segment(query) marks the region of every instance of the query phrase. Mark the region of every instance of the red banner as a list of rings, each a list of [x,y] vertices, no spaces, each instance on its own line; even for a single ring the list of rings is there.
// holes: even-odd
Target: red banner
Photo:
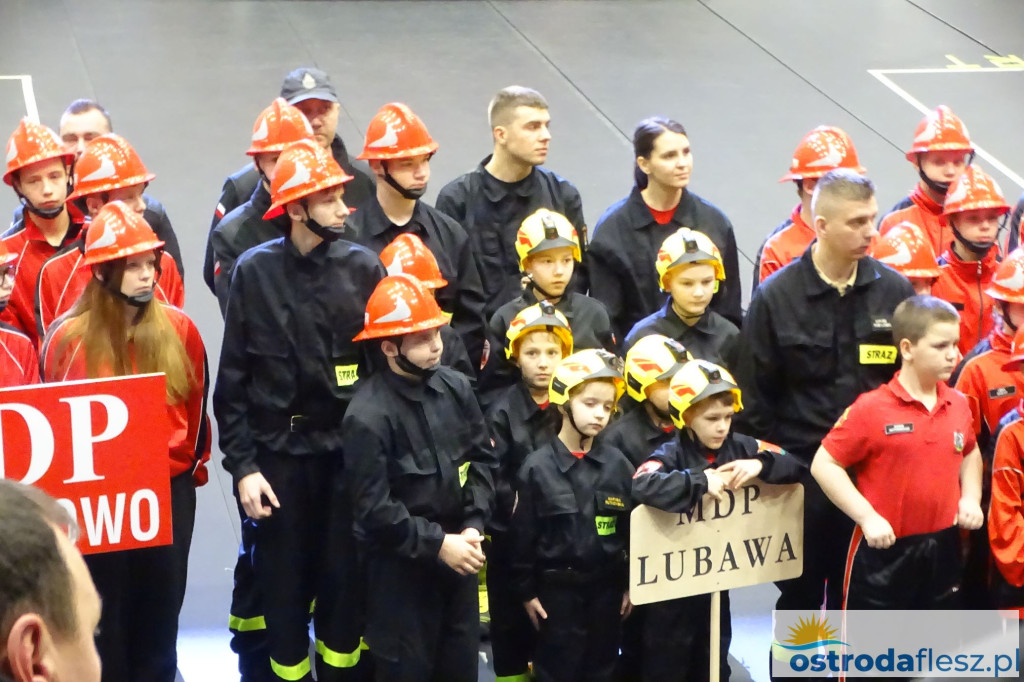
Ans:
[[[166,409],[164,374],[149,374],[98,380],[44,384],[0,390],[0,478],[14,479],[41,488],[59,500],[77,522],[80,530],[80,550],[87,554],[171,544],[172,540],[168,444],[170,429]]]

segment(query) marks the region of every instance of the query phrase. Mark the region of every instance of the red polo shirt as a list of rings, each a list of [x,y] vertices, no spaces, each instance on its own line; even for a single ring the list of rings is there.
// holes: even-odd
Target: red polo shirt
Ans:
[[[970,408],[965,397],[942,382],[938,384],[936,404],[930,412],[898,383],[899,371],[890,382],[860,396],[840,419],[821,444],[835,460],[853,475],[857,488],[879,514],[889,521],[897,537],[935,532],[954,525],[960,497],[959,471],[964,455],[972,451],[976,444]]]

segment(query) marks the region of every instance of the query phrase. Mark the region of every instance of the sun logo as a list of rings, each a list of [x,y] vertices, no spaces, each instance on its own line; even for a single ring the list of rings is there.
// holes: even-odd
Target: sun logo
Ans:
[[[829,625],[827,618],[822,618],[816,614],[807,619],[801,617],[795,626],[790,626],[788,639],[778,644],[783,648],[791,650],[798,650],[815,649],[819,647],[833,645],[845,645],[847,644],[837,639],[838,631]]]

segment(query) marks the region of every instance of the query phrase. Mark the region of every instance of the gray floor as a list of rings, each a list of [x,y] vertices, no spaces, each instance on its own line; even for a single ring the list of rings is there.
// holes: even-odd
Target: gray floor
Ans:
[[[692,189],[720,206],[734,221],[741,250],[750,260],[767,231],[787,216],[795,200],[791,184],[777,184],[801,135],[819,123],[845,127],[879,189],[879,204],[888,208],[912,186],[916,176],[901,154],[920,116],[912,101],[931,107],[945,102],[963,117],[985,154],[979,162],[1015,201],[1024,175],[1024,70],[998,69],[986,56],[1024,55],[1024,3],[1004,0],[744,0],[484,2],[337,2],[110,0],[1,0],[0,5],[0,75],[30,75],[41,120],[55,127],[60,111],[73,97],[96,97],[112,112],[116,130],[132,142],[156,177],[149,191],[164,202],[178,232],[186,261],[187,310],[202,330],[212,360],[219,354],[221,325],[215,301],[201,282],[200,267],[207,227],[223,176],[243,163],[252,119],[275,95],[283,74],[299,65],[315,63],[330,72],[344,102],[340,131],[352,149],[358,147],[365,124],[382,103],[401,99],[421,115],[442,147],[433,162],[432,198],[442,183],[475,165],[490,150],[485,105],[496,89],[515,82],[536,87],[551,100],[554,138],[549,166],[578,184],[590,223],[631,188],[631,129],[641,118],[661,113],[685,123],[697,162]],[[187,681],[228,679],[233,663],[225,644],[225,625],[237,531],[229,478],[213,466],[213,481],[200,491],[189,591],[182,618],[181,667]],[[761,587],[733,592],[736,638],[732,652],[756,680],[766,679],[763,653],[775,588]],[[27,111],[20,80],[0,79],[0,130],[5,136]],[[0,193],[0,216],[7,215],[16,200],[10,191]],[[950,57],[978,68],[949,70]],[[872,75],[869,70],[925,70]],[[753,265],[743,265],[746,290]]]

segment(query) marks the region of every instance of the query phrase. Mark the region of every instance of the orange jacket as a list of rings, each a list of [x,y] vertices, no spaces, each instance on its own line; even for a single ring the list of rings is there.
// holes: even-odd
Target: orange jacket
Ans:
[[[172,477],[190,471],[197,486],[205,484],[209,476],[204,464],[209,460],[211,443],[210,425],[206,407],[208,388],[208,369],[204,345],[195,324],[179,309],[165,305],[164,309],[185,347],[195,379],[192,392],[185,401],[167,405],[167,413],[172,428],[169,441],[170,473]],[[80,343],[68,346],[62,355],[57,356],[59,341],[66,332],[71,317],[64,317],[53,325],[47,335],[41,352],[43,381],[50,382],[89,379],[85,366],[85,357]]]
[[[1012,372],[1003,371],[1002,365],[1010,360],[1012,345],[1012,335],[1007,335],[999,328],[994,328],[983,343],[979,344],[965,357],[957,371],[954,384],[956,389],[964,393],[972,404],[972,410],[975,414],[975,430],[982,453],[989,454],[993,445],[992,440],[1001,419],[1006,413],[1015,407],[1024,395],[1024,374],[1018,371]]]
[[[995,448],[991,503],[988,518],[988,533],[992,552],[997,568],[1009,584],[1018,587],[1024,587],[1024,422],[1021,418],[1024,405],[1019,405],[1012,413],[1005,415],[1008,421],[999,433]]]
[[[950,248],[953,237],[952,230],[943,215],[943,205],[934,201],[921,189],[920,185],[916,185],[909,195],[894,206],[882,219],[879,225],[879,234],[884,235],[889,229],[903,221],[908,221],[920,227],[931,241],[934,253],[939,254]]]
[[[960,314],[960,336],[959,347],[961,354],[966,355],[993,329],[993,300],[983,291],[992,280],[999,261],[997,248],[993,247],[982,260],[975,262],[964,261],[949,247],[939,259],[941,273],[932,288],[932,295],[950,302]]]
[[[758,274],[759,282],[763,282],[769,276],[787,265],[796,258],[802,255],[807,248],[816,237],[814,230],[804,222],[801,216],[801,204],[798,203],[792,212],[788,222],[772,233],[764,243],[759,261],[760,265]]]
[[[78,299],[91,279],[91,272],[89,268],[80,267],[83,256],[84,235],[82,239],[70,244],[46,261],[39,271],[36,284],[35,307],[35,319],[41,339],[55,320],[70,309]],[[185,295],[183,283],[176,264],[171,256],[163,251],[160,262],[161,271],[154,294],[156,299],[177,308],[183,308]]]
[[[4,388],[39,383],[39,366],[36,352],[31,340],[28,336],[13,326],[0,322],[0,387]]]

